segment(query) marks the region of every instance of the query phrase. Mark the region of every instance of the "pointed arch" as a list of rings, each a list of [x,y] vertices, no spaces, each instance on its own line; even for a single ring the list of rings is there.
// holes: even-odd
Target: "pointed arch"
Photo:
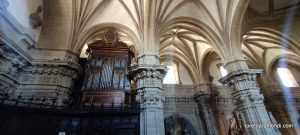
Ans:
[[[125,33],[128,37],[133,43],[134,44],[129,46],[134,46],[133,48],[138,51],[140,47],[140,43],[139,39],[137,35],[135,35],[133,31],[127,27],[121,24],[113,23],[102,23],[100,24],[99,24],[92,26],[81,33],[79,35],[75,43],[75,46],[72,46],[71,50],[78,54],[80,54],[80,52],[86,42],[92,37],[100,31],[104,30],[107,27],[113,27],[118,31]]]

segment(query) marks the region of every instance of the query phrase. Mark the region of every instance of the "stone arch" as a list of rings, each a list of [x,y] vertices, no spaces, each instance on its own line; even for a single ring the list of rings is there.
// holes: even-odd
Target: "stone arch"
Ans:
[[[276,77],[274,73],[275,69],[273,68],[281,62],[279,61],[285,62],[286,66],[289,65],[291,65],[300,66],[300,60],[299,62],[300,57],[292,54],[282,54],[284,55],[279,55],[273,58],[269,65],[268,64],[267,70],[267,72],[266,70],[268,77],[269,75],[269,78],[275,79]],[[271,80],[274,81],[276,80]],[[299,61],[296,61],[297,60]]]
[[[166,57],[170,57],[174,58],[174,59],[182,64],[188,72],[191,78],[192,78],[193,84],[197,84],[195,83],[200,81],[198,74],[197,76],[197,72],[196,69],[192,67],[191,69],[191,64],[192,66],[191,62],[188,60],[189,59],[179,54],[167,53],[162,53],[164,54],[160,54],[160,59],[162,60]]]
[[[241,47],[240,42],[241,44],[243,34],[241,33],[243,32],[241,28],[242,28],[242,26],[245,14],[250,1],[251,0],[246,0],[244,1],[240,1],[238,2],[234,12],[233,15],[229,28],[229,39],[228,44],[231,44],[229,49],[232,51],[229,51],[233,54],[230,54],[234,56],[233,57],[237,57],[238,58],[239,56],[243,56],[242,54]],[[228,56],[231,57],[232,57],[232,56]]]
[[[213,51],[217,53],[222,59],[227,58],[226,50],[223,42],[217,33],[216,33],[202,21],[193,18],[187,17],[179,17],[172,19],[162,25],[160,28],[161,29],[160,34],[161,39],[160,46],[160,57],[177,57],[178,61],[182,62],[192,77],[194,84],[198,84],[204,82],[205,80],[203,76],[203,58],[208,51]],[[176,39],[171,39],[173,35]]]
[[[244,35],[242,45],[244,55],[248,58],[249,63],[251,63],[253,67],[264,69],[265,72],[269,77],[272,73],[272,68],[274,65],[274,63],[278,62],[278,59],[284,58],[284,57],[288,59],[290,58],[294,59],[293,61],[297,60],[297,56],[299,59],[300,50],[299,43],[298,43],[293,39],[292,38],[285,35],[279,31],[266,27],[257,27],[250,30]],[[261,54],[260,54],[256,52],[261,52]],[[255,48],[257,50],[253,51]],[[250,49],[250,54],[249,52]]]
[[[160,36],[161,36],[165,33],[171,28],[176,26],[181,25],[187,24],[193,27],[193,29],[188,29],[191,30],[193,33],[198,34],[204,36],[208,41],[208,42],[215,50],[215,51],[219,53],[222,58],[227,58],[226,53],[226,51],[223,40],[222,39],[219,35],[204,22],[200,20],[198,20],[194,18],[182,16],[180,17],[178,17],[171,19],[160,26],[162,27],[158,28],[162,30],[160,32]]]
[[[197,128],[195,121],[196,120],[193,120],[187,116],[183,115],[185,114],[175,113],[177,114],[173,114],[165,115],[164,119],[165,125],[165,133],[167,135],[167,132],[166,131],[169,129],[167,129],[168,127],[166,125],[167,120],[169,119],[169,120],[171,119],[176,120],[176,119],[181,121],[185,123],[183,124],[187,124],[190,129],[193,130],[190,135],[195,135],[203,133],[201,131],[205,130],[202,128],[204,127]],[[201,124],[198,126],[202,126]]]
[[[78,36],[75,46],[72,47],[74,48],[70,48],[76,53],[79,54],[85,43],[98,32],[103,30],[108,27],[112,27],[116,29],[116,31],[119,31],[125,33],[130,39],[133,43],[133,45],[130,45],[136,53],[138,53],[138,51],[140,47],[140,42],[137,35],[135,35],[133,31],[127,27],[121,24],[113,23],[102,23],[100,24],[99,24],[92,26],[84,31]]]
[[[219,54],[212,49],[209,49],[205,51],[202,58],[201,63],[202,69],[201,73],[201,77],[202,77],[204,81],[210,82],[210,77],[209,73],[210,74],[209,70],[210,66],[213,61],[211,60],[221,59],[219,60],[223,62],[221,63],[224,63]],[[219,79],[221,78],[216,78]]]

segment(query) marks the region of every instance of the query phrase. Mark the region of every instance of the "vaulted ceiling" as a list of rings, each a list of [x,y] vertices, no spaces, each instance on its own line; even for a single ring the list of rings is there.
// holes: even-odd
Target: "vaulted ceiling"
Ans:
[[[281,10],[285,10],[293,6],[299,5],[300,4],[300,0],[252,0],[250,3],[249,7],[259,12],[269,12]]]
[[[237,0],[222,1],[200,0],[169,0],[155,1],[131,0],[98,1],[89,1],[79,0],[74,2],[76,12],[74,17],[75,33],[73,38],[78,40],[78,42],[71,43],[78,46],[74,47],[78,49],[83,46],[81,45],[85,42],[97,32],[87,32],[92,31],[101,25],[112,25],[121,29],[127,28],[124,33],[130,33],[128,40],[132,40],[125,42],[135,44],[137,49],[142,53],[148,50],[155,49],[151,52],[159,52],[160,57],[173,57],[185,65],[189,72],[194,75],[193,80],[201,80],[202,69],[205,55],[209,52],[213,51],[218,53],[223,58],[228,57],[225,50],[230,48],[230,37],[234,15],[238,7],[239,1]]]
[[[146,51],[152,48],[159,48],[158,45],[161,37],[158,35],[163,35],[162,30],[166,29],[166,25],[176,18],[184,17],[190,20],[193,20],[206,29],[210,33],[202,33],[210,36],[213,41],[214,46],[218,46],[218,50],[224,45],[229,44],[229,37],[232,31],[237,30],[238,29],[232,29],[232,25],[234,22],[234,16],[241,6],[244,3],[237,0],[219,1],[219,0],[214,1],[208,0],[164,0],[160,1],[128,0],[114,0],[110,1],[100,0],[95,1],[79,0],[67,2],[55,1],[50,3],[44,2],[45,9],[44,13],[45,17],[45,22],[49,21],[47,16],[51,16],[53,20],[62,20],[69,24],[61,28],[64,29],[70,29],[72,34],[68,38],[66,43],[64,42],[60,44],[60,47],[74,49],[73,51],[78,52],[89,38],[99,30],[102,25],[114,25],[121,29],[131,37],[132,42],[141,48],[137,50]],[[58,27],[50,26],[47,28],[42,28],[42,33],[51,29],[55,29]],[[62,13],[58,14],[55,12],[61,8],[63,10],[72,10],[70,11],[61,11]],[[199,32],[194,34],[195,40],[202,40],[198,39],[196,37],[200,37]],[[60,16],[56,18],[53,17],[55,13]],[[64,14],[64,12],[71,13],[73,14]],[[71,19],[71,23],[67,22]],[[58,37],[60,33],[56,33]],[[44,34],[49,36],[49,33]],[[159,51],[158,50],[152,50],[153,51]],[[61,26],[64,25],[62,22]]]
[[[299,50],[300,32],[297,31],[299,19],[297,19],[299,3],[300,0],[230,0],[74,0],[53,0],[49,1],[43,0],[43,23],[37,48],[56,49],[67,50],[79,54],[86,43],[98,38],[105,28],[109,26],[115,27],[119,34],[122,41],[134,47],[139,54],[148,53],[153,53],[158,55],[162,58],[167,57],[172,57],[181,62],[189,70],[190,74],[194,74],[193,80],[200,80],[204,77],[199,76],[203,71],[203,65],[205,62],[205,56],[211,52],[215,52],[222,60],[229,60],[247,58],[253,67],[267,69],[277,56],[282,55],[289,55],[297,57],[300,53]],[[281,31],[288,26],[282,17],[290,15],[295,28],[290,28],[290,31]],[[281,21],[274,21],[274,17],[276,20],[281,19]]]
[[[272,29],[262,28],[256,28],[249,31],[245,36],[244,34],[242,45],[243,52],[249,63],[252,68],[264,69],[265,70],[267,74],[272,74],[271,71],[273,66],[277,64],[278,60],[282,59],[283,58],[288,59],[287,63],[288,62],[298,66],[300,66],[300,45],[292,39],[286,35],[285,35],[278,31]]]

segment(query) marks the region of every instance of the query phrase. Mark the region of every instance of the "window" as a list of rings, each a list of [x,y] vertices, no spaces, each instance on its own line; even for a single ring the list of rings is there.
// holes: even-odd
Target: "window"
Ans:
[[[222,66],[220,66],[220,70],[222,77],[226,76],[228,74],[226,69]]]
[[[299,87],[294,77],[290,71],[289,69],[285,68],[277,68],[277,72],[281,81],[284,86],[289,87]]]
[[[164,81],[163,79],[163,84],[177,84],[179,83],[178,72],[177,65],[173,63],[166,65],[168,67],[168,71],[166,75],[165,76]]]
[[[89,45],[85,44],[81,51],[80,56],[80,58],[87,58],[88,56],[86,53],[86,51],[88,47],[88,46]]]

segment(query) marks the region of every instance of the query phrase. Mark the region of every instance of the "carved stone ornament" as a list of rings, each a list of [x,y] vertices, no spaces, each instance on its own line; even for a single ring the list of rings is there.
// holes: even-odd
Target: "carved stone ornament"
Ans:
[[[111,43],[111,44],[115,42],[117,39],[117,32],[112,29],[108,29],[105,33],[104,35],[104,39],[107,43]]]
[[[90,47],[93,46],[110,47],[126,47],[127,49],[127,45],[124,43],[120,41],[119,40],[119,36],[117,32],[114,28],[110,27],[107,28],[103,31],[105,32],[100,35],[100,39],[95,40],[90,43],[88,43],[89,48]]]

